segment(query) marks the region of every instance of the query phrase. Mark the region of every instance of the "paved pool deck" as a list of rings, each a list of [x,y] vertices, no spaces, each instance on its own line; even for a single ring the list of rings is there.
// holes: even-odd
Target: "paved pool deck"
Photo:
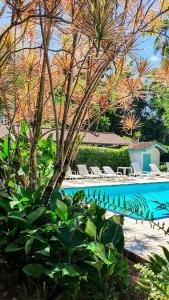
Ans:
[[[160,254],[163,254],[162,250],[159,246],[164,246],[169,247],[169,235],[165,235],[163,231],[156,226],[153,229],[151,226],[152,224],[148,221],[137,221],[131,218],[125,217],[124,225],[125,243],[125,248],[132,253],[137,255],[144,259],[147,259],[149,254],[153,252]],[[152,178],[145,178],[141,177],[133,178],[119,178],[108,180],[93,180],[87,179],[83,180],[65,180],[63,184],[63,188],[82,187],[98,186],[113,185],[135,184],[156,183],[165,182],[169,182],[169,174],[167,178],[156,177]],[[161,227],[164,222],[165,224],[165,228],[169,228],[169,218],[165,218],[153,221],[156,225],[159,221],[159,224]],[[107,210],[106,217],[110,217],[114,214]]]

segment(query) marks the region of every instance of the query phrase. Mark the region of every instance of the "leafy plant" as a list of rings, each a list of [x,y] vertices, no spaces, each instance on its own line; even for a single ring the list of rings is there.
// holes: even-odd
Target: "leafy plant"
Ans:
[[[169,299],[169,251],[166,247],[162,246],[164,257],[161,256],[157,254],[153,254],[149,257],[149,261],[146,265],[136,264],[135,266],[140,272],[140,277],[138,282],[139,286],[139,289],[145,293],[146,297],[146,299],[161,300],[165,300]]]
[[[29,169],[30,147],[30,141],[28,137],[30,128],[26,122],[22,122],[20,129],[18,126],[18,136],[16,137],[11,133],[5,138],[0,140],[0,177],[7,188],[15,188],[17,184],[24,186],[29,186]],[[38,143],[37,152],[37,170],[38,186],[44,186],[48,181],[53,172],[54,159],[56,155],[56,146],[52,138],[49,134],[48,138],[41,138]],[[19,149],[19,156],[18,153],[18,147]]]
[[[11,269],[17,269],[32,279],[39,288],[43,299],[53,299],[54,295],[57,295],[58,299],[85,299],[89,297],[91,299],[118,299],[119,295],[124,293],[128,284],[128,267],[127,262],[123,255],[124,242],[124,238],[122,226],[120,222],[113,218],[105,219],[104,217],[106,210],[92,202],[90,207],[83,202],[85,194],[81,191],[70,197],[65,196],[61,191],[55,190],[52,195],[49,205],[45,207],[40,203],[41,194],[41,190],[37,191],[33,193],[26,189],[18,188],[16,192],[4,193],[0,193],[0,253],[8,263]]]

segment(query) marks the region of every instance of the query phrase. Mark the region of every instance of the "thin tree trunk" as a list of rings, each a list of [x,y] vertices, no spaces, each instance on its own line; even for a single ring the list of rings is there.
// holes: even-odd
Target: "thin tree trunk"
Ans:
[[[37,103],[36,108],[34,119],[33,130],[33,137],[30,154],[30,185],[32,189],[36,189],[37,187],[37,147],[40,136],[43,114],[44,103],[45,91],[46,71],[47,65],[47,59],[44,51],[43,57],[43,61],[41,73],[40,84]],[[46,48],[48,49],[51,37],[51,22],[50,22],[47,29],[47,33],[46,34],[46,29],[45,27],[44,34],[46,42]],[[43,33],[43,26],[42,19],[40,16],[40,20],[41,30]]]

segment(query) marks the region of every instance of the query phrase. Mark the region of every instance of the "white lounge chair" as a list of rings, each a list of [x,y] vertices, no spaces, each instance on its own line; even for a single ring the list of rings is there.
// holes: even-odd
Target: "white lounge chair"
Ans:
[[[78,174],[72,172],[71,168],[69,166],[69,168],[66,175],[66,179],[74,180],[73,179],[75,180],[76,179],[82,179],[82,176]]]
[[[98,178],[98,175],[92,174],[89,172],[86,166],[87,165],[77,165],[78,171],[79,173],[82,177],[83,178],[95,179]]]
[[[167,172],[169,172],[169,162],[167,162],[165,163],[167,168]]]
[[[114,172],[114,171],[111,167],[107,166],[103,166],[103,169],[106,175],[108,176],[108,175],[112,177],[122,176],[123,174],[120,172]]]
[[[91,167],[89,168],[93,171],[91,172],[96,175],[100,178],[105,178],[103,179],[112,178],[112,174],[107,174],[102,172],[99,167]]]
[[[155,176],[168,177],[169,175],[168,176],[167,172],[161,172],[159,168],[158,168],[156,164],[152,163],[150,164],[149,164],[151,169],[151,173],[155,175]]]
[[[140,165],[136,162],[135,162],[131,163],[131,164],[133,172],[129,175],[131,176],[150,176],[150,174],[151,172],[142,171]]]

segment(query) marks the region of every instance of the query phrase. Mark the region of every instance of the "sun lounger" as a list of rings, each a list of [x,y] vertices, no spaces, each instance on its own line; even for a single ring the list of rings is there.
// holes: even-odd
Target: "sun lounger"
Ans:
[[[112,174],[107,174],[102,172],[99,167],[91,167],[89,168],[93,171],[91,172],[96,175],[100,178],[105,178],[103,179],[107,178],[105,179],[109,178],[112,178]]]
[[[73,179],[75,180],[76,179],[82,179],[82,176],[78,174],[73,173],[70,167],[69,168],[66,175],[66,179],[74,180]]]
[[[122,176],[123,174],[120,172],[114,172],[114,171],[111,167],[107,166],[103,166],[103,169],[106,175],[108,175],[112,177]]]
[[[94,174],[91,174],[88,170],[86,166],[87,165],[77,165],[78,171],[79,173],[82,177],[83,178],[95,179],[100,177],[99,176]]]
[[[167,172],[169,172],[169,162],[167,162],[165,163],[167,168]]]
[[[164,177],[168,177],[169,175],[168,176],[167,172],[161,172],[159,168],[158,168],[156,164],[152,163],[150,164],[149,164],[151,169],[151,173],[155,175],[156,176]]]
[[[133,172],[129,175],[132,176],[150,176],[150,174],[151,172],[142,171],[139,164],[135,162],[133,163],[131,163],[132,168]]]

